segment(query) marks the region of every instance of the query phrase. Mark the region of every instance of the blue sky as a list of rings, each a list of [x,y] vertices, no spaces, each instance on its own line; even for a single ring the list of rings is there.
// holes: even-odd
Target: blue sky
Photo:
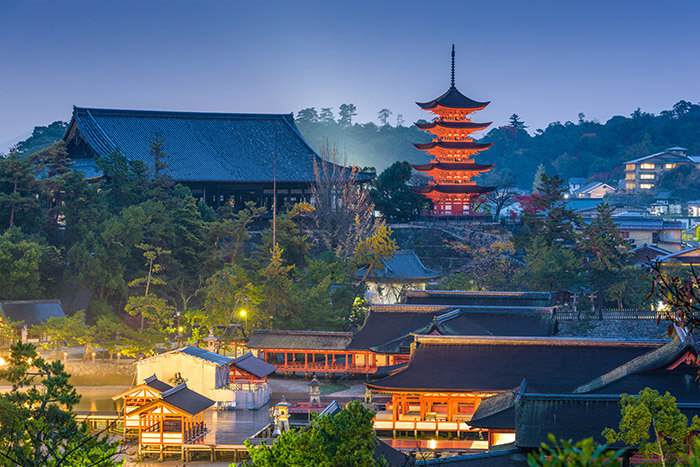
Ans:
[[[72,106],[227,112],[288,113],[308,106],[337,108],[341,103],[354,103],[359,109],[358,121],[376,121],[376,112],[385,107],[402,114],[408,123],[427,116],[413,102],[435,98],[449,87],[449,50],[454,41],[457,49],[457,86],[473,99],[493,101],[478,117],[503,125],[512,113],[518,113],[533,130],[553,121],[576,120],[579,112],[603,122],[615,114],[628,114],[638,107],[655,114],[682,99],[700,102],[700,1],[597,1],[395,1],[183,1],[113,0],[84,1],[0,0],[0,143],[26,133],[35,126],[69,118]]]

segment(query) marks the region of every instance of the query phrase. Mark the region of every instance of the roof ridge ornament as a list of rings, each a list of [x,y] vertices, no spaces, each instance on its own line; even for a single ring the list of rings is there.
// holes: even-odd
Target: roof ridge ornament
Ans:
[[[451,89],[455,89],[455,46],[453,42],[452,46],[451,59]]]

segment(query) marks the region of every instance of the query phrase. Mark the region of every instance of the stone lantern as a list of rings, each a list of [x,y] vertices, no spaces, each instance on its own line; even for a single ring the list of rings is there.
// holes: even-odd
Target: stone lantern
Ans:
[[[320,389],[321,383],[317,379],[315,373],[309,385],[309,394],[310,398],[309,400],[312,405],[315,403],[319,406],[321,402],[320,399]]]
[[[285,431],[289,431],[289,408],[291,404],[287,402],[285,396],[283,395],[280,402],[275,405],[273,413],[274,419],[275,428],[273,434],[274,437],[279,436]]]
[[[367,404],[372,404],[373,400],[372,399],[372,393],[369,387],[367,385],[366,388],[364,399],[364,402]]]
[[[206,342],[208,351],[215,352],[216,350],[216,346],[217,338],[214,336],[213,329],[209,329],[209,335],[203,339]]]

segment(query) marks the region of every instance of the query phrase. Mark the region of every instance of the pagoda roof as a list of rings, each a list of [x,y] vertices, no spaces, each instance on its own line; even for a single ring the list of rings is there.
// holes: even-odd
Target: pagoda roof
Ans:
[[[480,129],[484,129],[491,125],[492,122],[483,123],[479,123],[463,121],[452,122],[440,120],[435,120],[435,121],[427,123],[416,122],[415,125],[419,128],[425,130],[431,129],[437,127],[449,129],[472,129],[476,130]]]
[[[462,94],[455,86],[451,86],[446,92],[439,97],[430,101],[424,102],[416,102],[422,109],[429,110],[439,106],[448,108],[461,109],[481,109],[488,105],[491,101],[482,102],[476,101]]]
[[[664,345],[667,341],[577,338],[466,336],[414,336],[418,347],[412,352],[409,364],[404,370],[368,385],[379,390],[418,392],[438,390],[455,392],[476,391],[507,391],[520,384],[523,379],[527,379],[528,386],[539,392],[553,392],[568,393],[598,377],[641,355]]]
[[[452,185],[443,185],[437,184],[435,185],[426,185],[418,187],[414,187],[413,190],[417,193],[427,193],[436,192],[446,194],[479,194],[488,193],[494,190],[497,187],[485,187],[474,185],[462,185],[458,184]]]
[[[129,161],[141,161],[152,168],[154,162],[149,145],[156,132],[163,141],[170,176],[176,181],[245,182],[273,182],[273,160],[276,158],[276,178],[278,182],[299,182],[312,183],[316,181],[316,167],[324,161],[304,140],[294,122],[292,114],[264,114],[216,113],[105,109],[74,107],[71,121],[63,138],[68,144],[70,157],[76,161],[76,167],[85,172],[87,177],[96,178],[102,173],[94,161],[95,155],[106,157],[118,149]],[[356,181],[367,181],[373,177],[369,173],[359,172]],[[351,176],[349,168],[339,170],[343,177]]]
[[[434,169],[446,171],[485,171],[489,170],[495,166],[495,164],[460,163],[458,162],[433,162],[425,164],[411,164],[416,171],[426,172]]]
[[[429,143],[413,143],[417,149],[425,150],[435,148],[435,147],[447,149],[467,149],[484,150],[490,148],[494,143],[486,143],[464,142],[454,142],[434,141]]]

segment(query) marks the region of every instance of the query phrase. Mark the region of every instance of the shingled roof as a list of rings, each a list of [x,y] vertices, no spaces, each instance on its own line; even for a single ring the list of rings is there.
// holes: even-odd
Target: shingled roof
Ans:
[[[500,392],[510,390],[526,378],[533,391],[567,393],[584,383],[660,346],[664,345],[666,341],[575,338],[526,337],[506,337],[416,336],[417,348],[412,352],[409,364],[406,369],[367,385],[380,391],[420,392],[434,390],[457,392],[472,391]]]
[[[399,250],[394,252],[390,259],[382,259],[383,266],[376,268],[372,271],[373,275],[383,279],[433,279],[442,275],[437,271],[425,267],[421,261],[413,250]],[[363,277],[366,272],[366,268],[362,268],[357,271],[358,276]]]
[[[96,177],[100,170],[86,162],[96,155],[106,156],[118,149],[130,160],[139,160],[152,167],[154,161],[148,147],[156,132],[163,141],[171,177],[177,181],[273,182],[273,159],[276,155],[276,174],[278,182],[314,182],[316,178],[315,169],[323,160],[305,141],[295,125],[292,114],[256,114],[179,112],[105,109],[74,107],[72,118],[64,138],[68,144],[71,158],[76,161],[76,167],[91,177]],[[361,173],[358,181],[369,180],[374,174]],[[344,169],[345,177],[351,171]]]
[[[235,359],[232,363],[232,365],[239,369],[251,374],[259,378],[263,378],[271,374],[278,368],[257,357],[253,356],[252,352],[247,352],[247,353]]]
[[[408,304],[454,305],[477,306],[475,305],[488,306],[515,306],[546,307],[554,305],[554,294],[543,292],[531,292],[509,291],[496,292],[474,291],[446,290],[406,290],[403,294],[403,301]]]
[[[250,335],[246,347],[253,349],[287,349],[310,350],[345,350],[352,338],[352,332],[311,331],[265,330],[253,330]]]
[[[550,336],[555,332],[554,307],[531,308],[525,307],[499,307],[477,306],[453,307],[441,305],[373,305],[368,313],[364,326],[354,337],[347,349],[364,350],[369,349],[384,353],[394,353],[407,352],[415,334],[430,334],[476,336]]]

